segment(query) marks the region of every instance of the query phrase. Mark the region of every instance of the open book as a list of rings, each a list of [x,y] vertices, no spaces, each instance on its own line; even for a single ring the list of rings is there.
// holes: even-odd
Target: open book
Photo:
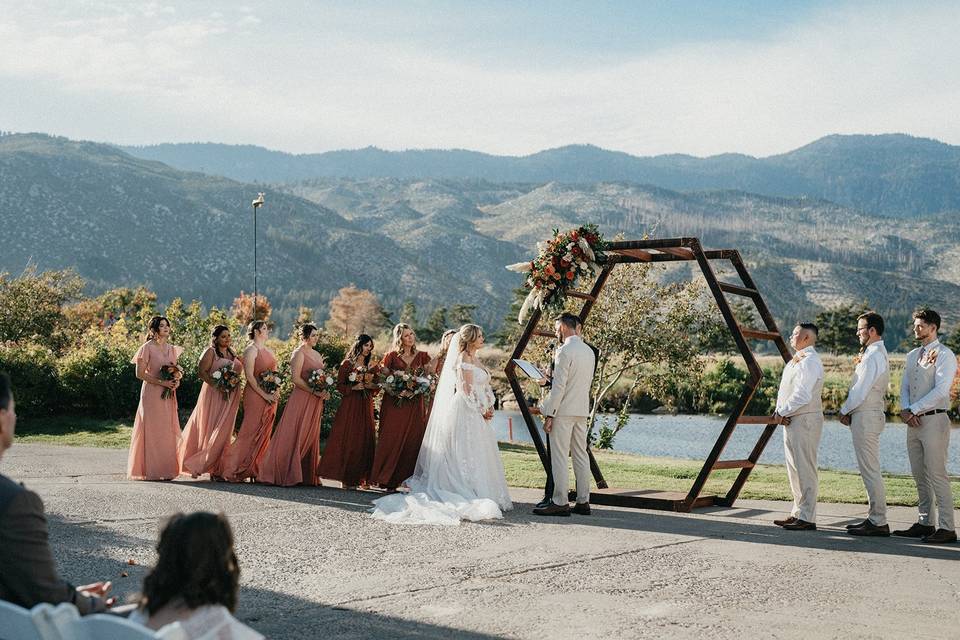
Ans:
[[[527,361],[520,359],[513,359],[513,361],[527,376],[536,381],[542,380],[546,377],[544,373],[539,370],[537,366]]]

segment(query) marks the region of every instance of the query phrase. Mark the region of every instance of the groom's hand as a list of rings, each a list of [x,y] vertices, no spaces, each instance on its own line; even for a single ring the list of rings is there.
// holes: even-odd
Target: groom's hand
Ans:
[[[544,432],[548,434],[551,433],[553,424],[553,417],[546,417],[544,421]]]

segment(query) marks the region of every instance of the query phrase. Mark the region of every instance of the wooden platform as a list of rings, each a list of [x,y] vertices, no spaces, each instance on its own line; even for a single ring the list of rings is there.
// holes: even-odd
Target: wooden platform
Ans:
[[[700,495],[690,507],[685,504],[687,493],[651,490],[632,490],[612,488],[596,489],[591,492],[590,500],[591,504],[683,512],[687,512],[692,509],[714,506],[717,502],[717,496],[708,494]]]

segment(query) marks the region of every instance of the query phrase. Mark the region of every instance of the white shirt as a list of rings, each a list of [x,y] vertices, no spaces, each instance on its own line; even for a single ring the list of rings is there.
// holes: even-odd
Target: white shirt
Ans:
[[[846,400],[840,408],[840,414],[849,415],[859,407],[866,399],[877,378],[888,370],[888,357],[884,342],[879,340],[867,346],[860,361],[856,367],[853,384],[850,389]]]
[[[824,370],[820,357],[812,345],[797,352],[794,358],[785,366],[778,391],[776,411],[780,416],[789,417],[810,403],[813,399],[813,391],[818,381],[824,378]]]
[[[919,415],[935,409],[948,409],[950,402],[950,390],[958,368],[956,356],[946,347],[940,344],[939,340],[935,339],[930,344],[913,350],[907,356],[901,386],[901,408],[909,411],[915,415]],[[927,394],[911,403],[909,390],[911,374],[916,367],[920,365],[921,352],[925,361],[931,352],[937,352],[936,360],[933,365],[936,369],[934,387]]]

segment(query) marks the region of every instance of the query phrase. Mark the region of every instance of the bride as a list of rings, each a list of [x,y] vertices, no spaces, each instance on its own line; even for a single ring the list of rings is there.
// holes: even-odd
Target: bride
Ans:
[[[415,524],[457,525],[464,519],[473,521],[502,518],[502,512],[512,508],[494,431],[489,423],[493,415],[494,396],[489,383],[490,376],[476,355],[483,342],[483,331],[478,325],[468,324],[461,327],[453,338],[440,376],[432,410],[418,457],[414,475],[405,482],[411,492],[391,494],[374,501],[373,517],[395,523]]]

